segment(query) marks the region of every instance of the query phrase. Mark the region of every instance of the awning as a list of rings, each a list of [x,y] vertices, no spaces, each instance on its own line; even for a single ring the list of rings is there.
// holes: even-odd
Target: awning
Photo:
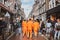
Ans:
[[[11,10],[3,4],[1,3],[0,2],[0,6],[3,10],[7,11],[12,14],[16,14],[13,12],[11,11],[13,10]]]
[[[46,12],[47,14],[51,14],[58,13],[56,14],[60,13],[60,5],[51,9]]]

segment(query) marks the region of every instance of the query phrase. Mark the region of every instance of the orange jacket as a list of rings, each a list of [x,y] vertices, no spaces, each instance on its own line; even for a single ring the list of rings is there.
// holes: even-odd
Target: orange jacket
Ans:
[[[39,23],[38,22],[34,22],[33,25],[34,30],[35,29],[39,29]]]
[[[27,23],[28,22],[24,21],[22,23],[22,28],[27,28]]]
[[[33,25],[33,21],[28,21],[27,25],[28,29],[28,30],[32,29]]]

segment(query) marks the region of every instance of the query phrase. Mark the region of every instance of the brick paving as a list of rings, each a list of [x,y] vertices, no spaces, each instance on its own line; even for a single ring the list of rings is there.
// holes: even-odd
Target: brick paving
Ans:
[[[28,38],[26,36],[22,37],[21,35],[16,35],[18,36],[15,35],[13,36],[8,40],[45,40],[47,39],[42,36],[40,34],[38,37]]]

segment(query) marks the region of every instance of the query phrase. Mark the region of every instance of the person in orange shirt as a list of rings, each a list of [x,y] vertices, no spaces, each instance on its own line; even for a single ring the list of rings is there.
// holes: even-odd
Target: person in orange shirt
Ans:
[[[32,27],[33,23],[32,19],[29,19],[27,23],[28,32],[26,33],[28,33],[27,36],[31,38],[32,38],[32,29],[33,25]],[[30,34],[30,35],[29,36],[29,34]]]
[[[34,36],[37,36],[39,28],[39,23],[36,19],[33,24],[33,26]]]
[[[27,22],[28,21],[24,20],[22,22],[22,28],[23,36],[26,35],[27,35]]]

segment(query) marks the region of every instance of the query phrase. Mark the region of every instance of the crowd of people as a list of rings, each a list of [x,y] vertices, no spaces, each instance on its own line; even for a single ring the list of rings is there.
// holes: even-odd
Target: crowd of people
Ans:
[[[22,25],[22,27],[23,37],[25,33],[26,35],[26,36],[31,38],[32,36],[33,31],[34,32],[34,36],[37,36],[39,28],[40,27],[39,24],[38,20],[34,20],[34,21],[31,19],[27,20],[29,21],[23,20]]]
[[[53,16],[51,16],[50,19],[46,19],[46,21],[45,22],[41,20],[35,19],[37,20],[33,20],[33,18],[31,18],[28,20],[22,20],[21,24],[21,28],[23,36],[27,35],[25,36],[32,38],[32,34],[33,35],[37,37],[40,31],[40,33],[46,35],[47,37],[48,33],[50,35],[49,38],[51,40],[53,39],[56,40],[56,38],[59,40],[60,34],[60,18],[56,18]]]
[[[26,36],[30,38],[32,38],[32,36],[36,36],[36,38],[39,34],[39,33],[43,34],[47,36],[50,35],[49,38],[50,40],[54,39],[55,40],[57,39],[58,40],[60,39],[60,17],[56,18],[55,16],[50,16],[50,18],[48,18],[44,21],[37,19],[29,18],[31,19],[26,20],[22,20],[22,22],[19,18],[18,21],[14,20],[12,20],[14,21],[10,23],[14,26],[14,32],[17,27],[16,33],[19,34],[17,33],[21,34],[22,32],[23,37]],[[0,17],[0,26],[2,25],[6,25],[7,24],[3,21],[2,20]],[[0,27],[0,31],[1,32],[2,27]],[[16,28],[15,26],[16,24]]]
[[[44,27],[42,25],[45,25],[44,31],[47,37],[49,33],[50,37],[49,35],[49,40],[60,40],[60,17],[56,18],[55,16],[50,16],[50,19],[46,19],[46,23],[41,25],[41,27]],[[44,29],[42,29],[42,30],[43,30]]]
[[[51,39],[55,40],[59,40],[60,36],[60,18],[58,18],[60,17],[56,18],[53,16],[50,17],[50,22],[48,18],[46,23],[47,31],[46,33],[48,33],[50,34],[50,40],[53,40]]]

